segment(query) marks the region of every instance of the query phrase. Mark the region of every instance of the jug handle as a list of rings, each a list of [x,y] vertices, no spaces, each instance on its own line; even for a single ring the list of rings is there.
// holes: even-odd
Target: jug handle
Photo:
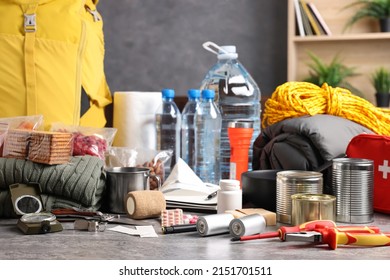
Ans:
[[[208,41],[202,44],[203,48],[213,53],[218,55],[221,51],[223,53],[228,53],[228,52],[216,44],[210,41]],[[219,50],[220,52],[217,51],[215,50]]]

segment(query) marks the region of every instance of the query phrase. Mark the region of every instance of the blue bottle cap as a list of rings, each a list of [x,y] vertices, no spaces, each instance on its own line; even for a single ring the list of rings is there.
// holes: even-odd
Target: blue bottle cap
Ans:
[[[199,89],[189,89],[188,92],[188,98],[191,99],[195,99],[200,98],[201,92]]]
[[[213,99],[215,95],[215,91],[210,89],[206,89],[202,90],[202,98],[205,99]]]
[[[163,89],[162,92],[162,97],[165,98],[174,98],[175,94],[175,91],[172,89]]]

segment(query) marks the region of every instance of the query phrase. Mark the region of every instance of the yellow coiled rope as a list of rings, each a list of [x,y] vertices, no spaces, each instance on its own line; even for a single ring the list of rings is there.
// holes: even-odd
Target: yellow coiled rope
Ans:
[[[337,87],[333,88],[325,83],[320,87],[314,84],[306,82],[287,82],[277,87],[270,98],[265,103],[265,107],[262,122],[262,127],[265,127],[288,118],[298,117],[308,115],[312,116],[318,114],[327,114],[345,118],[360,124],[370,129],[380,135],[390,135],[390,109],[381,108],[377,107],[368,101],[358,96],[353,94],[348,89]]]

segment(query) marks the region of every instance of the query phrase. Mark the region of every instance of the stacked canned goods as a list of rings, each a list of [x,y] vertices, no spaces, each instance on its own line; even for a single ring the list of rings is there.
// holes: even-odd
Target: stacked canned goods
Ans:
[[[277,221],[282,223],[291,224],[292,220],[291,216],[292,212],[292,203],[291,196],[298,193],[321,194],[323,193],[323,174],[319,172],[309,171],[299,171],[291,170],[289,171],[281,171],[277,173],[276,209]]]

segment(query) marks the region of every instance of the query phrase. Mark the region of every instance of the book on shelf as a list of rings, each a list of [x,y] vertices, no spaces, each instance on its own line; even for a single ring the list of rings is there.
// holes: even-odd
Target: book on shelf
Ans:
[[[318,10],[314,3],[311,2],[307,4],[309,8],[319,25],[323,31],[325,35],[332,35],[332,33],[322,16]]]
[[[300,0],[301,6],[302,4],[303,12],[306,16],[312,29],[313,33],[313,35],[321,35],[321,33],[320,29],[311,12],[306,1],[302,0]]]
[[[302,37],[305,36],[305,32],[303,24],[301,10],[299,6],[299,0],[294,0],[294,6],[296,18],[297,27],[298,35]]]
[[[309,8],[309,12],[310,12],[312,17],[314,21],[316,26],[318,27],[319,32],[320,33],[315,35],[326,35],[326,34],[325,30],[324,30],[316,17],[313,13],[311,9],[310,10],[310,6],[308,6]]]
[[[314,35],[314,33],[311,26],[307,15],[304,10],[302,0],[299,0],[299,4],[300,12],[302,18],[302,22],[304,27],[305,35]]]

